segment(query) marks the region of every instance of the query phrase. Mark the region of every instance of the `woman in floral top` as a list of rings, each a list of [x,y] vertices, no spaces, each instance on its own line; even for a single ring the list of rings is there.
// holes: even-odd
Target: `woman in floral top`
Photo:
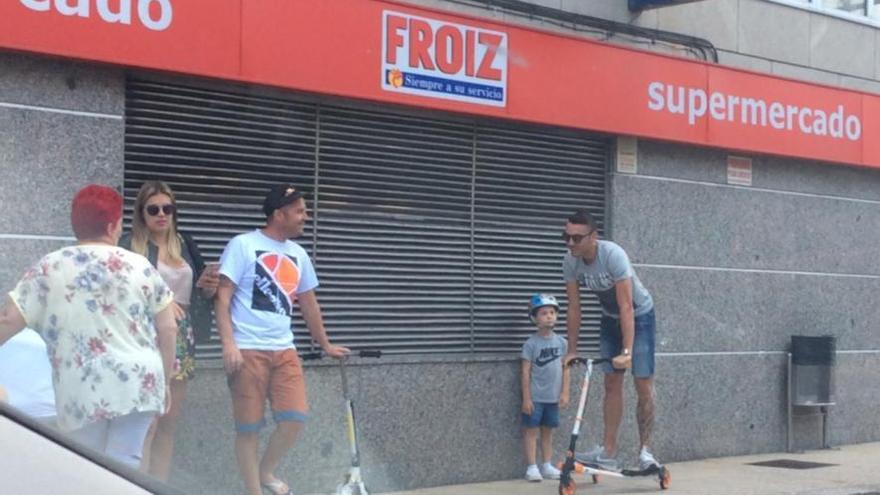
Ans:
[[[49,253],[29,270],[9,294],[9,299],[0,314],[0,345],[25,326],[35,329],[46,342],[52,368],[59,427],[84,444],[132,466],[139,466],[146,433],[153,418],[167,408],[168,392],[165,378],[172,368],[176,327],[170,304],[173,296],[158,273],[145,258],[115,246],[121,233],[122,198],[113,188],[91,184],[77,193],[71,206],[71,221],[78,244]]]

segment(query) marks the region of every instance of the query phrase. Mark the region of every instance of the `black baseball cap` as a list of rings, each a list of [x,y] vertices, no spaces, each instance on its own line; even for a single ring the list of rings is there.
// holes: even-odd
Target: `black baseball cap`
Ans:
[[[279,184],[272,187],[265,198],[263,205],[263,211],[267,217],[271,216],[274,211],[278,209],[293,203],[303,197],[302,191],[291,184]]]

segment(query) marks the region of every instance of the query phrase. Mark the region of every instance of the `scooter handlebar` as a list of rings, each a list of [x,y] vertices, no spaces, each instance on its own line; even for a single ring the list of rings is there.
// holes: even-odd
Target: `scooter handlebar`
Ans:
[[[566,365],[570,367],[577,364],[586,365],[590,360],[593,365],[597,365],[605,363],[612,363],[612,360],[608,358],[594,358],[596,359],[581,357],[578,356],[573,358],[568,361]]]
[[[323,354],[321,351],[312,351],[314,352],[309,352],[303,353],[299,355],[300,359],[304,361],[309,360],[317,360],[322,358]]]
[[[315,360],[321,359],[324,355],[322,351],[313,351],[311,352],[305,352],[299,355],[300,359],[304,361]],[[382,354],[382,350],[360,350],[357,355],[362,358],[380,358]]]

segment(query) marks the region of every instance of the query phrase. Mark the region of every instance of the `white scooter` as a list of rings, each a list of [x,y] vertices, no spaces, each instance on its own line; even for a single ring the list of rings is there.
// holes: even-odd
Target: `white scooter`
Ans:
[[[659,480],[660,488],[664,490],[670,487],[671,481],[671,474],[665,466],[653,466],[644,470],[632,470],[624,469],[620,471],[612,471],[603,469],[596,465],[588,463],[581,463],[575,460],[575,449],[586,404],[593,364],[611,363],[611,359],[592,359],[576,357],[568,361],[565,366],[585,365],[586,369],[581,387],[579,403],[568,450],[564,461],[561,467],[560,481],[558,491],[558,495],[574,495],[576,491],[576,484],[572,475],[576,473],[580,474],[591,475],[593,483],[598,483],[600,475],[623,478],[638,477],[657,475]]]
[[[351,459],[351,465],[343,483],[339,484],[336,488],[334,495],[370,495],[361,476],[360,462],[353,402],[349,393],[346,369],[346,359],[339,359],[344,403],[344,410],[346,419]],[[381,358],[381,350],[360,350],[357,355],[362,358]],[[322,357],[320,351],[302,354],[302,360],[318,359]]]

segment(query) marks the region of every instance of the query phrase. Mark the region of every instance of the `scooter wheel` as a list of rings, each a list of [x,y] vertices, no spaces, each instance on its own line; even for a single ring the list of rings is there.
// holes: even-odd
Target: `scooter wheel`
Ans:
[[[560,483],[558,490],[558,495],[575,495],[576,491],[576,484],[573,479],[569,479],[566,484]]]
[[[599,476],[595,474],[592,475],[592,480],[594,484],[598,484],[599,482]]]
[[[670,471],[666,468],[662,467],[660,471],[660,486],[663,491],[669,488],[671,484],[671,475]]]

